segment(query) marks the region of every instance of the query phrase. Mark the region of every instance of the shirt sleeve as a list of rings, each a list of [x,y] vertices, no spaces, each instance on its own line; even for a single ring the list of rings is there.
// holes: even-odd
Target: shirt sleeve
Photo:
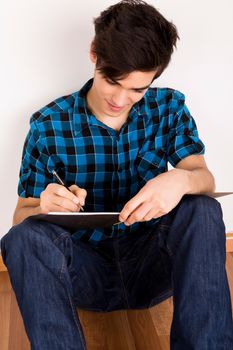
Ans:
[[[195,120],[194,120],[189,111],[185,103],[184,95],[182,94],[183,98],[178,103],[178,107],[176,111],[173,116],[172,125],[170,126],[168,138],[167,159],[170,164],[174,167],[178,164],[178,162],[190,155],[199,154],[205,154],[205,146],[199,137],[199,136]]]
[[[25,141],[23,149],[22,160],[20,170],[18,188],[18,195],[21,197],[26,198],[28,197],[39,198],[41,193],[51,181],[53,177],[47,169],[48,162],[49,160],[49,156],[36,125],[36,123],[31,117],[30,128]]]

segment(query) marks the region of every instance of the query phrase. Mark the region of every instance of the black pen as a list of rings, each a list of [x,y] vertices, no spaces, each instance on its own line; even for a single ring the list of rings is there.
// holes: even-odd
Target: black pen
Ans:
[[[56,172],[55,170],[52,170],[53,175],[55,176],[59,183],[60,184],[65,187],[65,188],[71,192],[73,192],[69,189],[70,188],[65,185],[65,184]],[[80,204],[80,208],[83,212],[85,210],[83,208]]]

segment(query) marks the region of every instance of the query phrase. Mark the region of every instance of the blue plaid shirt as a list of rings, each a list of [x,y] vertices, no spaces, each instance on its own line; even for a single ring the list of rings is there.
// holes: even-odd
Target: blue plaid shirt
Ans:
[[[170,88],[149,88],[141,100],[133,106],[126,122],[118,132],[95,118],[87,106],[86,95],[94,80],[90,79],[79,91],[69,95],[61,97],[50,103],[32,115],[30,121],[30,129],[24,144],[18,189],[19,196],[39,198],[41,193],[49,183],[56,182],[51,172],[54,168],[68,186],[75,184],[87,190],[85,211],[121,211],[124,206],[145,184],[149,180],[166,171],[168,161],[174,168],[179,161],[192,154],[204,154],[205,146],[199,138],[196,124],[185,103],[185,96],[180,92]],[[160,219],[154,219],[149,222],[136,223],[130,226],[126,226],[122,223],[105,229],[85,230],[79,230],[73,235],[73,239],[85,240],[95,245],[100,241],[107,238],[132,233],[136,230],[143,232],[157,223]]]

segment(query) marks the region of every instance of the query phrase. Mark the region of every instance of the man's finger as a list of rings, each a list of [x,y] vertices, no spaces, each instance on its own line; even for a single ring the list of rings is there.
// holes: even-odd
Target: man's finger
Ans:
[[[136,208],[142,204],[144,199],[142,194],[139,193],[129,201],[126,204],[119,215],[119,220],[123,222],[127,220],[129,216],[133,213]]]
[[[61,197],[67,198],[68,199],[72,201],[77,205],[80,204],[80,200],[79,199],[75,194],[71,192],[64,186],[57,184],[56,183],[53,189],[53,193]]]
[[[136,208],[127,219],[125,222],[126,226],[134,224],[135,222],[139,222],[144,221],[144,218],[149,214],[147,213],[151,213],[151,211],[155,209],[152,208],[152,204],[148,202],[145,202]]]
[[[86,190],[79,187],[75,185],[70,186],[69,188],[75,195],[79,200],[80,205],[82,205],[82,207],[85,203],[85,199],[87,195],[87,191]]]
[[[61,206],[56,204],[52,204],[50,207],[50,210],[48,211],[53,212],[70,212],[70,210]]]
[[[79,204],[75,204],[74,201],[69,199],[65,197],[54,195],[51,200],[51,204],[55,205],[60,206],[60,207],[72,212],[77,212],[79,207]]]
[[[144,221],[149,221],[156,217],[156,215],[159,215],[160,211],[153,210],[155,209],[153,207],[143,218]]]

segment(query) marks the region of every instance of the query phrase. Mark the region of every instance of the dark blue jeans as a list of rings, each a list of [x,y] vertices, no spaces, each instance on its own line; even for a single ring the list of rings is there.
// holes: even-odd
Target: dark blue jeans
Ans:
[[[76,306],[87,310],[104,311],[146,308],[152,306],[173,295],[174,303],[174,312],[171,330],[170,342],[172,350],[233,350],[233,326],[230,295],[225,266],[226,253],[225,249],[226,239],[221,207],[215,199],[201,195],[190,195],[183,197],[179,204],[148,232],[139,232],[126,236],[112,238],[102,242],[98,248],[92,247],[86,243],[80,242],[75,243],[69,233],[59,226],[42,222],[36,222],[28,219],[12,228],[1,240],[2,253],[20,309],[31,345],[31,350],[86,350],[85,340],[77,313]]]

